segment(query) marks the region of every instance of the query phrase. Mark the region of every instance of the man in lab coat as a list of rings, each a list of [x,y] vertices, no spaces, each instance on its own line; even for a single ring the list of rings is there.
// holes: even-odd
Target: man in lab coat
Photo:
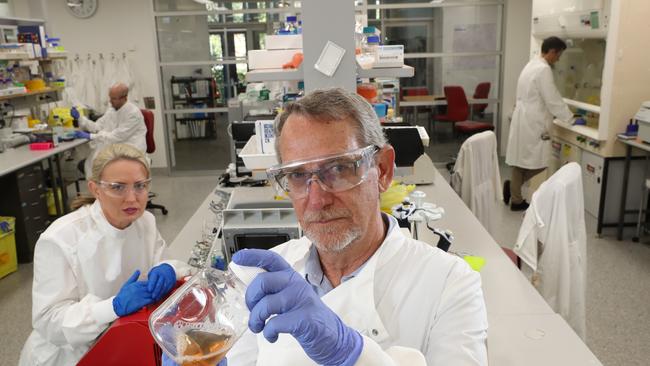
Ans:
[[[380,211],[379,194],[388,188],[393,178],[395,151],[387,142],[373,108],[359,96],[340,89],[316,90],[288,107],[276,120],[276,150],[281,164],[269,170],[271,178],[290,197],[305,236],[278,246],[269,251],[251,249],[237,252],[232,258],[236,264],[262,267],[268,271],[257,276],[247,289],[246,300],[251,313],[248,330],[227,355],[229,365],[312,365],[316,364],[363,365],[487,365],[487,318],[480,278],[462,259],[404,235],[394,218]]]
[[[506,163],[512,167],[511,180],[504,183],[504,200],[507,204],[509,200],[512,211],[522,211],[527,209],[529,205],[522,196],[521,187],[528,180],[545,170],[548,165],[550,141],[548,132],[554,118],[567,122],[571,122],[573,115],[563,100],[555,85],[552,72],[552,66],[556,63],[567,46],[564,41],[556,37],[549,37],[543,41],[541,48],[541,56],[533,58],[524,68],[519,77],[517,86],[516,103],[511,122],[506,157]]]
[[[143,116],[138,106],[128,101],[128,87],[122,83],[118,83],[109,88],[109,97],[111,106],[102,117],[95,122],[83,116],[73,107],[71,111],[71,116],[79,121],[79,125],[83,130],[76,132],[76,138],[85,138],[90,140],[91,150],[88,156],[83,162],[85,176],[89,178],[93,157],[106,146],[117,143],[124,143],[132,145],[146,153],[146,129]]]

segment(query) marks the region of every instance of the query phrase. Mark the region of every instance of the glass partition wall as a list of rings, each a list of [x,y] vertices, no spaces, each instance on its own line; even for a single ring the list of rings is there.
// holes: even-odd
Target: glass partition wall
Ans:
[[[248,50],[265,48],[265,34],[271,34],[288,15],[297,15],[300,20],[301,1],[223,1],[191,0],[153,0],[157,40],[165,126],[172,172],[218,171],[225,168],[230,161],[227,121],[227,100],[246,90],[245,76],[248,70],[246,55]],[[489,95],[480,99],[489,106],[476,118],[498,122],[502,55],[502,27],[505,1],[473,1],[449,0],[441,2],[382,0],[356,0],[356,13],[367,16],[368,24],[381,30],[383,44],[403,44],[405,48],[405,63],[415,68],[415,77],[400,79],[402,97],[413,95],[442,95],[445,85],[458,85],[463,87],[468,98],[471,99],[478,83],[490,83]],[[419,123],[429,123],[422,118]]]

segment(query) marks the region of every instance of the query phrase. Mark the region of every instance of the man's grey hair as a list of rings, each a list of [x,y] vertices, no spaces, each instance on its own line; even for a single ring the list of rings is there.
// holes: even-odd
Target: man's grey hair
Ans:
[[[297,114],[322,122],[347,120],[352,122],[355,128],[357,141],[361,147],[372,145],[382,147],[387,144],[387,141],[378,118],[372,106],[364,99],[355,93],[349,92],[341,88],[317,89],[299,100],[286,106],[282,113],[275,120],[275,134],[276,138],[275,147],[279,162],[282,161],[279,148],[279,142],[283,127],[290,115]]]

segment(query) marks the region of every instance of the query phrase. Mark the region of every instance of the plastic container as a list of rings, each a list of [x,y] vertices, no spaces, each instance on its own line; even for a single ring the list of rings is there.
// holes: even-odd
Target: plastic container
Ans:
[[[46,150],[50,149],[54,147],[54,144],[51,142],[36,142],[34,143],[29,144],[30,150]]]
[[[298,26],[297,17],[295,16],[287,16],[286,18],[285,27],[285,31],[288,31],[288,34],[298,34]]]
[[[15,217],[10,217],[0,216],[0,279],[13,272],[17,271],[17,259],[15,239]]]
[[[242,159],[247,169],[252,170],[264,170],[269,168],[276,164],[277,164],[277,158],[275,154],[265,154],[259,151],[259,144],[257,135],[252,135],[244,147],[241,151],[239,155]]]
[[[244,267],[231,263],[226,271],[209,268],[202,269],[177,290],[152,313],[149,319],[149,327],[154,339],[165,353],[180,365],[216,365],[245,331],[248,327],[248,319],[250,314],[245,302],[245,290],[256,275],[264,271],[256,267]]]

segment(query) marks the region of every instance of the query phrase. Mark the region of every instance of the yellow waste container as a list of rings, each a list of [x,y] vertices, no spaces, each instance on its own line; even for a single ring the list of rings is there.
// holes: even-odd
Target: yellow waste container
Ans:
[[[17,270],[17,260],[15,238],[15,218],[11,217],[6,217],[0,216],[0,278],[4,277],[9,274]]]

